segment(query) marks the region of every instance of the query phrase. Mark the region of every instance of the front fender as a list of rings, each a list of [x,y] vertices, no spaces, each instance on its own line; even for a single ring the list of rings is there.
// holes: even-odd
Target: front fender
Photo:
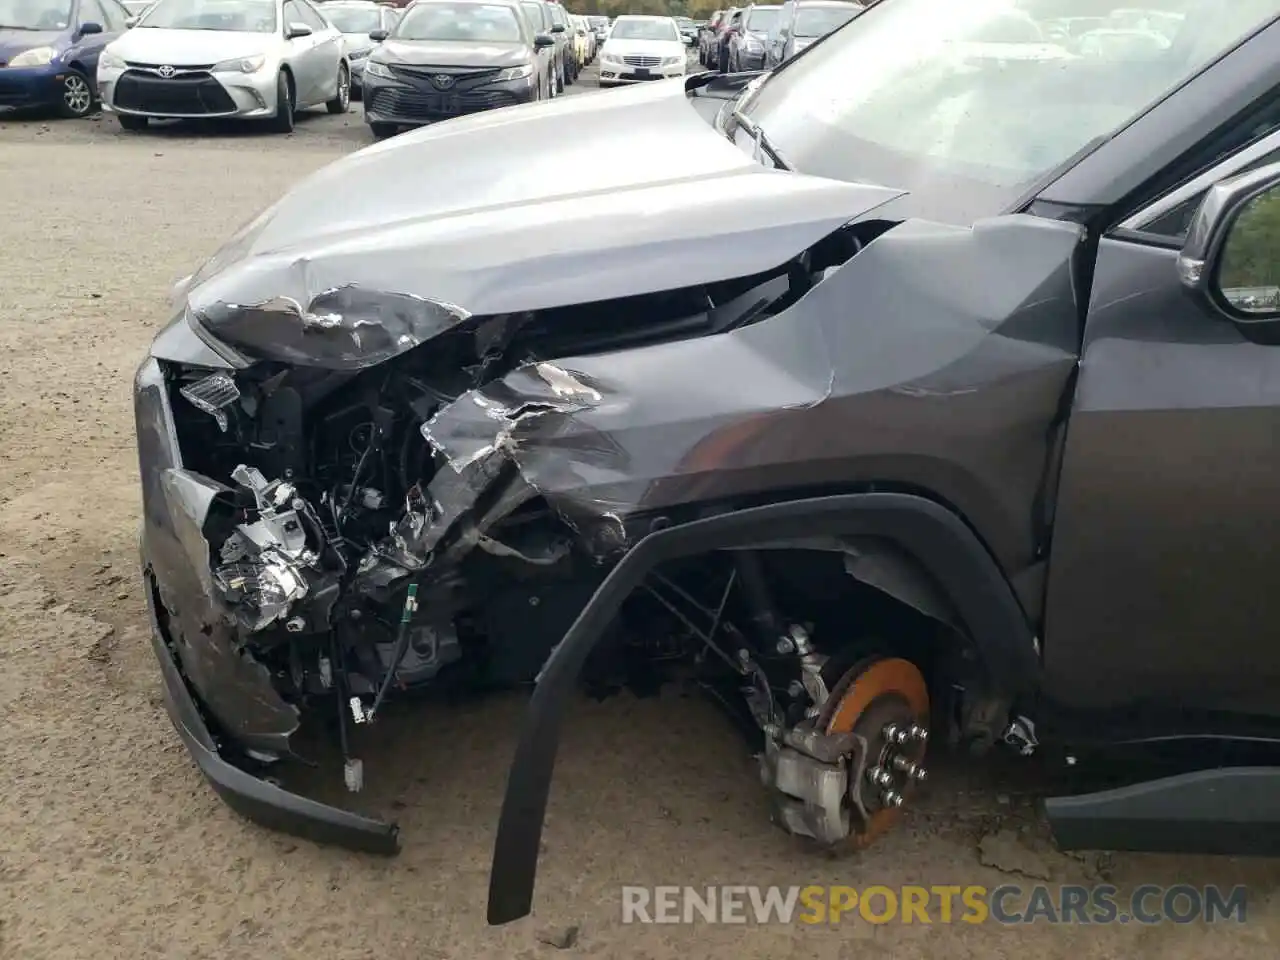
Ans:
[[[1039,681],[1039,662],[1033,633],[1012,589],[987,550],[959,516],[925,497],[891,493],[864,493],[797,500],[741,510],[658,530],[638,541],[606,578],[548,659],[539,675],[509,774],[492,860],[487,917],[491,925],[504,924],[530,914],[543,826],[563,716],[585,660],[629,594],[656,565],[673,559],[720,549],[743,548],[806,537],[875,536],[894,541],[923,564],[936,579],[973,636],[996,688],[1012,697],[1030,691]]]

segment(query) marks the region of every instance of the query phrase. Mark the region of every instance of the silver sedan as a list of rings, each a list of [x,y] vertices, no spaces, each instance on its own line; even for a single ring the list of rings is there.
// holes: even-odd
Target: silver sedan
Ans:
[[[291,132],[296,111],[323,104],[333,114],[347,111],[352,77],[341,34],[306,0],[159,0],[140,17],[135,27],[107,46],[100,57],[97,78],[104,111],[115,114],[125,129],[142,130],[151,119],[188,118],[240,118],[269,120],[277,131]]]

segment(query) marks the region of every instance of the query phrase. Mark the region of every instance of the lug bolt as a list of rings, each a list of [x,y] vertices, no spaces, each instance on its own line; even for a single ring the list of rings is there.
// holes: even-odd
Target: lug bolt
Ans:
[[[874,784],[882,787],[887,786],[893,783],[893,777],[891,773],[878,766],[869,769],[867,775],[870,781]]]
[[[913,724],[909,732],[910,738],[922,743],[927,742],[928,738],[928,729],[919,725]]]
[[[906,756],[898,755],[893,758],[893,764],[894,768],[913,776],[917,765]]]
[[[895,790],[885,790],[882,794],[881,798],[885,806],[896,808],[902,806],[904,802],[903,796]]]
[[[882,735],[885,740],[890,743],[897,742],[896,739],[899,729],[897,723],[888,723],[882,729]]]
[[[916,766],[912,773],[913,778],[918,782],[924,782],[927,778],[927,771],[924,767]]]

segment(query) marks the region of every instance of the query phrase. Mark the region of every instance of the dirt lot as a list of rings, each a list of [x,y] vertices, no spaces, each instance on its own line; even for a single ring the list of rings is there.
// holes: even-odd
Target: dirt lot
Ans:
[[[246,131],[173,129],[143,136],[122,135],[113,122],[0,122],[0,218],[7,242],[0,264],[0,745],[0,958],[88,957],[531,958],[576,954],[624,958],[952,957],[1107,958],[1275,958],[1280,950],[1280,866],[1271,861],[1061,855],[1050,850],[1026,788],[992,772],[943,772],[902,830],[865,855],[820,860],[768,825],[753,768],[741,745],[708,706],[679,696],[578,706],[559,763],[534,918],[495,931],[484,927],[484,902],[493,828],[522,705],[518,697],[451,712],[417,711],[362,748],[369,786],[359,805],[401,820],[406,850],[388,862],[296,842],[246,824],[223,807],[199,777],[164,715],[145,631],[135,558],[138,507],[130,398],[131,375],[165,314],[165,291],[243,221],[301,176],[369,141],[357,111],[342,119],[315,114],[286,139]],[[1022,927],[845,923],[838,926],[625,926],[620,923],[622,884],[1022,884],[1098,881],[1251,885],[1246,925]],[[564,950],[543,942],[577,926],[577,942]]]

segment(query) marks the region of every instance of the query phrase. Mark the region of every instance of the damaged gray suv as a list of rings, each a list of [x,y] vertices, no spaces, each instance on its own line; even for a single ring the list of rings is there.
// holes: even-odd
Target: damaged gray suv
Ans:
[[[257,217],[178,289],[175,314],[136,375],[136,416],[144,510],[141,550],[169,713],[201,770],[231,806],[254,819],[306,837],[389,854],[399,848],[396,827],[286,791],[275,773],[306,757],[299,731],[314,719],[333,721],[336,744],[414,688],[473,691],[537,681],[512,767],[494,855],[489,920],[502,923],[528,913],[562,712],[573,688],[691,677],[748,726],[779,825],[824,845],[866,845],[908,810],[934,750],[1003,747],[1070,759],[1068,786],[1046,806],[1064,848],[1280,852],[1280,647],[1267,640],[1280,617],[1270,564],[1280,515],[1274,440],[1280,425],[1280,0],[1150,1],[1178,24],[1167,42],[1093,59],[1052,44],[990,41],[991,5],[899,0],[877,5],[768,75],[707,76],[445,123],[361,151],[314,174]],[[1007,6],[1039,22],[1082,11],[1082,0],[1010,0]],[[347,786],[358,791],[365,772],[348,756]]]

